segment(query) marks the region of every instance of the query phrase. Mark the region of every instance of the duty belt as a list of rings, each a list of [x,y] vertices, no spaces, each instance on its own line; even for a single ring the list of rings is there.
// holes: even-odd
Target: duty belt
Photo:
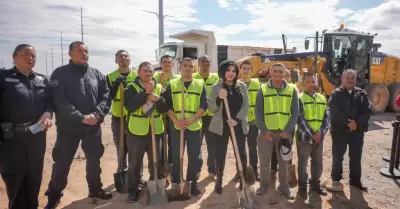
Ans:
[[[13,127],[16,132],[25,132],[29,131],[28,127],[32,125],[32,123],[30,122],[27,123],[13,124]]]

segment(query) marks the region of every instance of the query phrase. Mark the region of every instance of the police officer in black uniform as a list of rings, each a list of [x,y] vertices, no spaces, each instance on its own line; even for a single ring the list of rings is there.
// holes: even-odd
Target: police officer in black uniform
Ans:
[[[38,196],[42,180],[42,175],[46,145],[46,131],[52,124],[50,120],[53,112],[50,89],[48,85],[48,81],[45,76],[34,71],[33,69],[36,59],[36,53],[32,46],[25,44],[20,44],[15,49],[13,55],[15,66],[9,70],[2,70],[0,74],[0,114],[1,130],[0,163],[0,172],[6,186],[9,202],[8,209],[37,209],[38,205]],[[37,132],[32,128],[37,127]]]
[[[108,98],[109,100],[109,89],[104,75],[96,69],[88,66],[88,47],[82,42],[77,41],[70,44],[69,49],[69,55],[71,59],[69,63],[54,70],[51,76],[50,81],[56,116],[57,138],[53,152],[53,158],[54,162],[51,179],[46,194],[48,197],[48,203],[45,209],[51,209],[56,207],[62,195],[62,191],[66,186],[71,163],[81,141],[83,142],[81,146],[85,154],[87,161],[86,171],[87,175],[86,179],[89,187],[89,198],[109,199],[112,198],[111,193],[107,192],[102,189],[100,159],[104,152],[104,148],[101,138],[101,129],[100,125],[103,121],[105,116],[109,111]]]

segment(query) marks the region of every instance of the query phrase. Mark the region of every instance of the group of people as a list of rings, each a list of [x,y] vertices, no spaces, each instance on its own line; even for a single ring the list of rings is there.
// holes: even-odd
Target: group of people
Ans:
[[[231,129],[235,133],[241,164],[247,168],[247,156],[260,184],[256,192],[260,195],[266,194],[277,172],[279,176],[279,190],[286,199],[295,199],[289,189],[298,183],[298,196],[307,200],[307,183],[311,191],[323,196],[327,194],[325,188],[335,191],[342,190],[342,161],[348,145],[350,150],[350,185],[365,191],[366,187],[361,183],[361,158],[364,133],[368,130],[368,121],[371,114],[369,100],[365,91],[355,86],[356,72],[350,69],[343,73],[341,86],[334,90],[328,101],[325,96],[315,91],[316,78],[311,74],[304,73],[301,93],[290,80],[290,72],[283,64],[277,63],[272,65],[269,70],[270,77],[262,81],[252,78],[252,63],[247,60],[238,65],[235,61],[226,60],[219,65],[217,73],[210,73],[211,59],[205,55],[198,59],[199,72],[194,74],[194,61],[190,58],[182,58],[179,64],[180,75],[172,73],[173,58],[166,55],[160,58],[161,70],[156,72],[150,62],[141,63],[136,72],[130,69],[130,57],[127,51],[121,50],[114,55],[118,69],[105,75],[88,65],[88,47],[82,42],[77,41],[70,44],[69,51],[70,63],[54,70],[49,81],[45,76],[34,71],[36,56],[34,48],[26,44],[18,45],[13,54],[15,67],[0,72],[0,119],[2,131],[0,150],[0,173],[6,185],[10,209],[37,208],[39,191],[42,179],[43,165],[46,143],[46,130],[52,126],[51,120],[54,112],[57,129],[57,138],[53,151],[53,170],[46,194],[48,198],[46,209],[54,209],[63,195],[72,161],[80,142],[87,160],[86,168],[89,196],[104,199],[112,199],[112,193],[102,190],[100,160],[105,150],[101,140],[101,124],[107,114],[111,112],[111,128],[118,155],[118,170],[128,170],[128,203],[135,203],[138,199],[141,186],[145,186],[147,181],[143,179],[143,156],[148,153],[150,180],[154,180],[153,165],[152,134],[156,137],[158,163],[172,165],[172,185],[180,184],[180,131],[185,131],[183,136],[187,150],[188,161],[186,180],[192,182],[190,190],[192,197],[202,193],[197,184],[203,162],[201,148],[203,137],[207,146],[208,178],[215,180],[214,192],[221,194],[228,143],[232,136]],[[330,128],[332,139],[332,181],[321,185],[320,180],[323,168],[323,150],[324,136]],[[295,137],[298,157],[298,182],[289,183],[296,175],[291,156]],[[126,126],[124,134],[120,132],[120,120],[122,116]],[[307,163],[311,156],[311,180],[307,175]],[[119,146],[121,134],[125,137],[126,146]],[[240,190],[245,186],[239,181]],[[233,180],[238,180],[238,171]],[[120,85],[124,86],[122,93]]]

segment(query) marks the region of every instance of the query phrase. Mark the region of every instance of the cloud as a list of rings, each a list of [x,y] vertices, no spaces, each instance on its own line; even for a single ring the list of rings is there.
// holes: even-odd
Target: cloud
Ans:
[[[158,0],[137,0],[103,1],[87,0],[83,1],[73,0],[25,0],[21,1],[0,1],[0,58],[6,67],[11,67],[11,54],[17,44],[26,43],[33,45],[37,52],[37,62],[35,67],[38,72],[46,73],[46,56],[47,52],[48,72],[51,72],[52,60],[54,68],[61,65],[61,53],[60,32],[63,32],[63,59],[64,64],[68,62],[68,46],[70,42],[81,39],[81,30],[80,7],[83,6],[83,22],[84,42],[88,45],[90,56],[90,64],[105,73],[115,69],[114,55],[117,50],[122,49],[128,50],[134,64],[142,61],[155,59],[155,50],[158,46],[158,19],[156,15],[144,12],[142,10],[158,12]],[[165,32],[183,29],[188,23],[200,21],[192,16],[197,12],[193,7],[194,0],[169,0],[164,2],[164,14],[174,16],[165,18]],[[51,55],[51,45],[53,49],[53,59]]]
[[[204,25],[200,27],[205,29],[209,28],[215,31],[217,44],[244,45],[278,47],[283,47],[281,34],[286,34],[288,38],[288,48],[296,47],[298,51],[306,51],[304,48],[304,38],[310,36],[315,36],[315,31],[338,28],[341,23],[345,24],[345,27],[361,31],[373,33],[379,33],[374,42],[383,43],[380,51],[400,55],[400,28],[396,25],[400,17],[400,0],[386,0],[376,7],[367,9],[357,10],[346,8],[338,8],[339,0],[326,0],[306,1],[296,0],[287,2],[266,0],[254,0],[243,8],[251,18],[247,24],[235,24],[223,26],[213,25]],[[243,38],[239,41],[236,36],[242,32],[254,34],[258,37],[254,39]],[[232,8],[241,4],[241,2],[236,3],[232,0],[228,1],[220,7],[227,9]],[[308,51],[314,50],[311,43]]]

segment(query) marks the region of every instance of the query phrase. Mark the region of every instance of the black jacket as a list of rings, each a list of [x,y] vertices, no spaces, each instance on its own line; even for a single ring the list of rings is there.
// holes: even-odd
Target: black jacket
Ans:
[[[371,116],[372,115],[371,106],[368,96],[365,90],[355,87],[351,94],[347,90],[342,87],[339,87],[334,90],[331,95],[328,102],[329,112],[332,130],[344,131],[348,131],[347,125],[349,120],[355,120],[358,127],[356,131],[362,131],[366,132],[368,129],[368,123]]]
[[[99,127],[100,123],[103,122],[105,116],[109,111],[108,98],[109,100],[109,90],[107,85],[105,76],[98,70],[85,65],[75,65],[70,60],[70,63],[55,69],[50,78],[50,84],[54,101],[56,117],[56,124],[58,129],[76,131],[88,128],[89,126],[82,123],[84,116],[92,113],[98,115],[100,118],[100,122],[95,126]]]
[[[143,91],[139,93],[138,93],[133,85],[128,85],[125,91],[124,92],[124,105],[127,110],[129,115],[145,104],[147,96],[148,95],[143,88],[139,81],[139,76],[132,82],[138,85]],[[169,110],[167,106],[164,98],[160,94],[160,100],[156,103],[155,104],[155,108],[160,114],[165,113]],[[151,132],[149,130],[148,136],[150,136]],[[154,79],[152,80],[156,83]],[[128,123],[129,121],[129,116],[128,118]]]

